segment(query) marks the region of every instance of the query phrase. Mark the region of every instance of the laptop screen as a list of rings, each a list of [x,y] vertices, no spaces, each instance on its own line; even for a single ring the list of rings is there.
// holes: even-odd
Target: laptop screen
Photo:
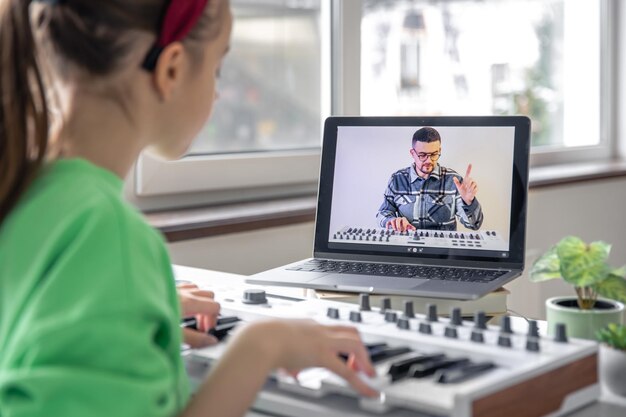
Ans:
[[[329,166],[327,145],[332,145],[332,177],[323,178],[328,192],[326,245],[328,250],[422,257],[508,260],[519,259],[520,232],[523,246],[523,231],[519,230],[520,215],[512,216],[524,206],[524,222],[528,151],[524,163],[516,153],[516,128],[519,155],[521,137],[525,135],[528,143],[528,131],[521,135],[520,118],[485,117],[481,118],[441,118],[413,119],[430,123],[409,123],[410,118],[378,118],[361,125],[353,123],[357,118],[338,118],[333,140],[324,143],[324,162]],[[522,188],[515,182],[516,162],[526,167]]]

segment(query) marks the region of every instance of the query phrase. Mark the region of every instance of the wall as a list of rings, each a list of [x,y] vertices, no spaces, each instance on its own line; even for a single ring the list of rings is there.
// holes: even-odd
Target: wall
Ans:
[[[619,266],[626,264],[626,219],[624,211],[626,204],[626,178],[595,181],[573,185],[553,187],[531,191],[529,195],[529,206],[527,244],[527,271],[538,256],[563,237],[569,235],[577,235],[587,241],[603,240],[612,244],[611,261],[612,265]],[[529,282],[525,274],[507,286],[511,291],[512,295],[509,301],[509,308],[524,315],[540,318],[545,318],[543,301],[552,296],[573,294],[573,289],[558,280],[535,285]]]
[[[613,244],[611,259],[613,266],[626,265],[626,178],[621,178],[545,188],[531,191],[529,195],[529,205],[527,247],[527,270],[536,257],[565,235],[577,235],[586,240],[604,240]],[[249,274],[308,257],[312,254],[313,223],[303,224],[176,243],[170,245],[173,262],[180,264],[243,274]],[[511,291],[508,308],[518,313],[535,318],[545,318],[543,301],[551,296],[573,294],[573,289],[560,282],[556,281],[539,284],[529,283],[526,274],[507,286]]]
[[[312,245],[314,234],[314,222],[225,235],[209,238],[177,242],[169,245],[173,263],[183,265],[248,275],[312,256]]]

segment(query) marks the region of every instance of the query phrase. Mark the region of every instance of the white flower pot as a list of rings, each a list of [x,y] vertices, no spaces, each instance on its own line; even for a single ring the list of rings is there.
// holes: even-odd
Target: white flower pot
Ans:
[[[599,357],[599,374],[602,385],[608,390],[614,394],[619,396],[626,397],[626,351],[616,349],[607,345],[603,344],[600,346]]]

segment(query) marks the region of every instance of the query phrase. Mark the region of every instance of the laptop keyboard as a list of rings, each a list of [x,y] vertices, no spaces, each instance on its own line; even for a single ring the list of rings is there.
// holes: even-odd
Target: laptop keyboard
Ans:
[[[388,276],[404,278],[419,278],[437,280],[487,283],[493,281],[509,271],[452,267],[443,267],[416,265],[375,263],[340,261],[317,259],[313,259],[306,262],[287,268],[287,270],[318,272],[330,272],[351,274]]]

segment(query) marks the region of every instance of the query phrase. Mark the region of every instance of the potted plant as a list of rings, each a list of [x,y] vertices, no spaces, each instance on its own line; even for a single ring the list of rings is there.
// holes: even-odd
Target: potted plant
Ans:
[[[622,316],[626,299],[626,266],[616,270],[608,265],[608,258],[611,248],[609,244],[600,241],[587,244],[577,237],[566,237],[538,259],[534,264],[530,272],[531,281],[538,282],[560,278],[574,286],[577,297],[556,297],[546,300],[546,316],[548,324],[548,333],[553,334],[556,323],[565,323],[570,336],[595,340],[596,332],[611,323],[622,323]]]
[[[608,390],[617,395],[622,396],[626,396],[626,326],[611,323],[605,328],[600,330],[597,335],[598,339],[602,344],[600,348],[599,361],[599,370],[601,382]]]

